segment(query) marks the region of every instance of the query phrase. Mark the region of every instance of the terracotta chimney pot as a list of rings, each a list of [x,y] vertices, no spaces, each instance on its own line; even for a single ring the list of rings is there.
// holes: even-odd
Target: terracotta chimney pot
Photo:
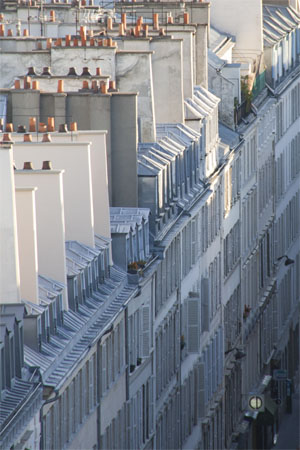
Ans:
[[[32,89],[35,90],[39,90],[39,81],[37,80],[33,80],[32,85]]]
[[[31,87],[31,78],[29,76],[25,76],[24,79],[24,89],[30,89]]]
[[[62,80],[58,80],[57,92],[59,93],[63,93],[64,91],[64,81]]]
[[[51,161],[43,161],[42,168],[42,170],[50,170],[52,169],[52,165]],[[45,134],[43,137],[44,139]]]
[[[18,133],[26,133],[26,127],[23,125],[18,125],[17,132]]]
[[[24,170],[33,170],[33,165],[31,161],[27,161],[29,162],[24,162],[23,169]]]
[[[121,16],[121,22],[124,26],[124,30],[126,30],[126,21],[127,23],[126,17],[126,13],[122,13]]]
[[[54,117],[48,117],[48,122],[47,131],[50,132],[54,132],[55,130],[55,124]]]
[[[48,133],[44,133],[42,138],[42,142],[44,143],[53,141],[51,139],[51,135]]]
[[[46,48],[49,49],[51,49],[52,45],[52,38],[47,38],[46,44]]]
[[[71,35],[69,34],[65,36],[65,45],[66,47],[70,47],[71,37]]]
[[[6,132],[9,133],[13,132],[13,123],[6,123]]]
[[[14,88],[17,89],[21,89],[20,82],[20,80],[18,79],[14,81]]]
[[[71,122],[70,125],[70,130],[74,132],[77,131],[77,122]]]
[[[39,133],[43,133],[47,131],[47,127],[45,123],[39,123],[39,127],[38,129]]]
[[[0,36],[3,37],[5,32],[5,25],[4,24],[0,24]]]
[[[65,133],[68,132],[67,124],[65,123],[61,124],[60,123],[58,131],[61,133]]]
[[[173,24],[174,22],[174,20],[172,16],[168,16],[168,24]]]
[[[7,35],[8,37],[12,37],[13,35],[12,29],[8,29],[7,31]]]
[[[96,69],[96,76],[101,76],[101,69],[102,68],[98,67]]]
[[[83,80],[82,85],[82,89],[89,89],[89,84],[87,80]]]
[[[186,12],[184,14],[184,24],[189,24],[189,14],[190,13]]]
[[[100,89],[102,94],[107,94],[107,85],[105,81],[101,81],[100,84]]]
[[[121,23],[119,25],[119,36],[124,36],[125,32],[124,34],[124,25],[125,24]]]
[[[107,20],[107,30],[111,31],[113,28],[113,22],[111,17],[108,17]]]
[[[4,133],[3,135],[2,142],[12,142],[11,138],[11,134],[9,133]]]
[[[29,132],[36,132],[36,118],[34,117],[30,117],[29,120]]]
[[[50,22],[55,22],[55,11],[54,10],[50,10]]]
[[[154,30],[158,30],[159,29],[158,14],[159,13],[153,13],[153,28]]]
[[[91,47],[95,46],[95,39],[94,38],[90,38],[90,42],[89,40],[90,44],[90,48]]]
[[[25,133],[24,136],[24,142],[32,142],[32,135],[29,133]]]
[[[74,38],[73,43],[73,47],[78,47],[78,39],[76,38]]]
[[[28,29],[24,29],[23,31],[23,35],[24,37],[28,37],[29,35]]]

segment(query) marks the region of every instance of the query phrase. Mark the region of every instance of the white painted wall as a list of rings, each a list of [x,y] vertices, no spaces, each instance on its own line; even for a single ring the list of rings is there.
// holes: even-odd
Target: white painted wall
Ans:
[[[36,217],[35,193],[37,189],[34,187],[26,187],[22,188],[16,188],[16,200],[17,220],[18,244],[20,267],[20,286],[21,298],[25,299],[37,304],[39,303],[38,296],[38,257],[37,240]]]
[[[234,52],[238,57],[238,53],[244,57],[248,55],[254,57],[260,55],[263,50],[262,19],[262,0],[212,0],[210,4],[211,18],[211,24],[221,31],[229,34],[235,36],[236,42]]]
[[[35,186],[38,188],[36,192],[36,211],[37,241],[39,272],[40,274],[66,284],[67,279],[66,274],[65,233],[64,210],[63,183],[63,171],[59,170],[15,170],[15,182],[17,187],[30,187]],[[68,308],[66,290],[64,291],[64,306],[67,311]],[[18,149],[14,153],[18,159]]]
[[[20,285],[19,266],[17,239],[16,208],[15,201],[15,186],[13,172],[13,167],[12,148],[10,144],[6,145],[0,145],[0,303],[15,303],[20,301],[20,293],[19,289]]]
[[[17,167],[23,167],[24,161],[32,161],[34,168],[41,169],[43,160],[51,160],[53,168],[58,169],[65,169],[64,182],[63,186],[65,209],[65,231],[67,240],[76,240],[84,244],[94,247],[94,224],[93,205],[91,168],[90,149],[90,143],[79,143],[71,142],[69,143],[16,143],[14,147],[14,156]]]

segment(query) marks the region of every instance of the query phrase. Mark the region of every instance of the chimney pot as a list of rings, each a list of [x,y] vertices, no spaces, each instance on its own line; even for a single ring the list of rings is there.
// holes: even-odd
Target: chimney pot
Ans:
[[[43,66],[43,71],[41,75],[42,76],[51,76],[50,67],[46,67],[48,66],[44,67]]]
[[[113,45],[112,44],[112,40],[113,39],[109,38],[106,40],[107,46],[108,47],[112,47]]]
[[[124,30],[126,30],[126,21],[127,23],[126,17],[126,13],[122,13],[121,16],[121,21],[124,26]]]
[[[29,35],[28,29],[24,29],[23,31],[23,35],[24,37],[28,37]]]
[[[77,76],[77,74],[74,67],[70,67],[67,76]]]
[[[21,88],[20,84],[20,80],[18,79],[14,81],[14,85],[15,89],[20,89]]]
[[[174,22],[174,20],[171,14],[169,17],[168,15],[168,24],[173,24]]]
[[[74,38],[73,43],[73,47],[78,47],[78,39],[76,38]]]
[[[52,38],[47,38],[46,44],[46,48],[49,49],[51,49],[52,45]]]
[[[5,25],[4,24],[0,24],[0,36],[3,37],[4,35],[5,29]]]
[[[165,29],[164,28],[160,28],[159,33],[160,36],[165,36]]]
[[[26,133],[26,127],[23,125],[18,125],[17,132],[18,133]]]
[[[107,94],[107,85],[105,81],[101,81],[100,84],[100,89],[102,94]]]
[[[57,47],[61,47],[62,45],[62,39],[61,38],[57,38],[55,42],[55,46]]]
[[[57,91],[59,93],[63,93],[64,91],[64,81],[62,80],[58,80],[58,84]]]
[[[82,85],[82,89],[86,89],[85,90],[89,89],[89,84],[87,80],[83,80]]]
[[[3,143],[6,142],[12,142],[11,138],[11,134],[9,133],[5,133],[4,132],[2,141]]]
[[[74,132],[77,131],[77,122],[71,122],[70,125],[70,130]]]
[[[184,14],[184,24],[189,24],[189,14],[190,13],[186,12]]]
[[[13,132],[13,123],[6,123],[6,132],[9,133]]]
[[[36,118],[34,117],[30,117],[29,120],[29,132],[35,132],[36,130]]]
[[[158,19],[158,13],[153,13],[153,28],[154,30],[158,30],[159,26]]]
[[[125,32],[124,34],[124,25],[125,24],[121,23],[119,25],[119,36],[124,36]]]
[[[31,78],[29,76],[25,76],[24,79],[24,89],[30,89],[31,85]]]
[[[24,162],[23,169],[24,170],[33,170],[33,165],[31,161],[27,161],[29,162]]]
[[[50,170],[52,169],[52,165],[51,161],[43,161],[42,168],[42,170]]]
[[[47,131],[47,127],[45,123],[39,123],[39,127],[38,129],[39,133],[43,133]]]
[[[8,29],[7,31],[7,35],[8,37],[12,37],[13,35],[12,29]]]
[[[52,132],[55,131],[55,124],[54,117],[48,117],[48,123],[47,130],[48,132]]]
[[[67,124],[65,123],[59,125],[59,130],[57,130],[61,133],[65,133],[68,132]]]
[[[111,31],[113,28],[113,22],[111,17],[108,17],[107,20],[107,30]]]
[[[96,76],[101,76],[101,69],[102,68],[98,67],[96,69]]]
[[[25,133],[24,136],[24,142],[32,142],[32,135],[29,133]]]
[[[54,10],[50,10],[50,22],[55,22],[55,11]]]
[[[71,35],[69,34],[65,36],[65,46],[68,47],[70,46],[71,39]]]
[[[89,44],[90,42],[90,47],[96,46],[95,45],[95,39],[94,38],[90,38]]]
[[[42,138],[42,142],[44,143],[49,142],[51,142],[51,135],[48,133],[44,133]]]
[[[33,80],[32,85],[32,89],[35,90],[39,90],[39,81],[37,80]]]
[[[88,67],[83,67],[82,73],[81,76],[91,76],[91,72],[90,74],[89,69]]]
[[[109,82],[109,90],[116,90],[116,85],[115,81],[111,80]]]
[[[93,91],[96,92],[98,92],[98,87],[97,80],[92,80],[91,86]]]

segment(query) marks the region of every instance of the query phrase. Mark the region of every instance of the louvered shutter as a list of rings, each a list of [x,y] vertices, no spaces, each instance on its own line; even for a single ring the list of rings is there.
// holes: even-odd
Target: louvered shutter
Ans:
[[[142,343],[141,350],[142,357],[148,357],[150,353],[150,308],[149,304],[142,306],[142,312],[141,317],[142,321],[142,325],[141,329],[142,333],[141,339]]]
[[[94,363],[93,359],[93,355],[90,360],[88,362],[88,373],[89,381],[88,379],[89,385],[89,391],[88,400],[89,398],[88,405],[88,412],[91,412],[93,409],[94,403],[93,405],[94,393],[94,382],[93,378],[94,370],[93,363]]]
[[[102,391],[101,393],[102,395],[105,393],[107,385],[106,383],[107,375],[107,369],[106,364],[107,360],[106,351],[107,351],[106,346],[106,342],[103,342],[101,348],[101,375],[102,373],[101,380],[101,387]]]
[[[126,438],[125,440],[126,446],[127,449],[133,448],[131,446],[131,432],[132,434],[131,427],[131,404],[130,400],[126,402],[125,407],[125,420]]]
[[[203,278],[201,284],[201,331],[209,331],[209,282],[208,278]]]
[[[199,351],[200,343],[200,305],[201,305],[199,297],[191,297],[187,299],[187,335],[188,353],[196,353]]]
[[[198,396],[197,400],[198,404],[198,417],[200,418],[204,417],[205,413],[205,367],[203,363],[199,363],[198,366],[198,383],[197,387],[198,393],[197,397]]]

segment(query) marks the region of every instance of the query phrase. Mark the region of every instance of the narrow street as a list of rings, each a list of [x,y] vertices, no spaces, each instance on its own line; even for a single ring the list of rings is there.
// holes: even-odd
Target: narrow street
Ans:
[[[272,448],[279,450],[300,450],[300,424],[299,405],[300,401],[299,392],[299,384],[296,391],[293,395],[292,406],[292,414],[285,414],[282,421],[280,426],[278,439],[276,445]]]

